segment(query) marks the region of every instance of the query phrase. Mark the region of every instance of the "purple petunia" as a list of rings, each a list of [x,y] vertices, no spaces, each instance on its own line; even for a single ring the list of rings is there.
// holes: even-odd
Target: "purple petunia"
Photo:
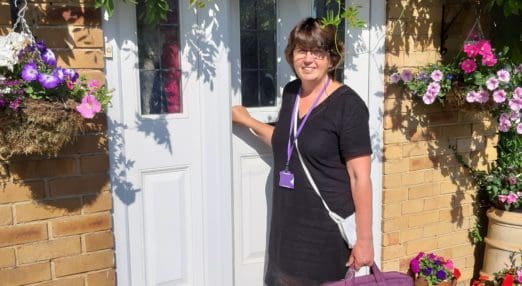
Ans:
[[[35,45],[37,49],[41,52],[45,51],[47,48],[44,42],[40,40],[38,40]]]
[[[2,96],[4,95],[0,95],[0,108],[5,107],[7,104],[7,100]]]
[[[65,69],[61,68],[57,67],[59,68],[54,69],[51,74],[57,77],[60,81],[61,84],[65,79]]]
[[[522,134],[522,123],[519,123],[517,126],[516,130],[518,134]]]
[[[22,77],[25,81],[29,82],[33,81],[37,79],[39,74],[37,68],[36,64],[32,63],[25,64],[22,70]]]
[[[390,77],[390,82],[393,83],[398,83],[400,79],[400,74],[398,73],[393,73]]]
[[[444,270],[440,270],[438,271],[437,271],[436,275],[439,280],[445,280],[447,277],[447,275],[445,271]]]
[[[47,48],[42,52],[41,53],[41,57],[45,64],[51,66],[56,66],[57,60],[56,62],[56,58],[54,54],[51,50]]]
[[[402,80],[406,83],[411,81],[413,78],[413,73],[412,71],[408,69],[403,69],[400,75],[400,76]]]
[[[39,74],[38,79],[39,83],[46,89],[52,89],[56,87],[60,84],[60,81],[58,77],[54,75],[46,74]]]
[[[64,74],[68,77],[70,81],[74,82],[78,79],[79,75],[74,69],[65,69],[64,72]]]
[[[427,266],[424,270],[423,268],[423,274],[427,276],[429,276],[432,272],[432,268],[428,267]]]

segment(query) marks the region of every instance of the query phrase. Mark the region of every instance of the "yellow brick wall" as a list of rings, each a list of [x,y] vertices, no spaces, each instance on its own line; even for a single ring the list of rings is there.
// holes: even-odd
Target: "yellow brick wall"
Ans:
[[[102,286],[115,285],[114,258],[114,241],[112,227],[112,196],[109,190],[108,161],[106,129],[106,118],[102,116],[85,124],[84,133],[78,135],[75,142],[65,147],[56,158],[36,157],[14,157],[9,164],[10,176],[6,185],[0,188],[0,285],[69,286]],[[93,1],[31,1],[26,17],[36,38],[43,40],[57,54],[59,66],[74,68],[89,78],[104,81],[103,37],[101,25],[101,13],[93,7]],[[0,34],[6,34],[11,27],[9,6],[7,0],[0,0]],[[6,174],[5,168],[0,167],[0,174]]]
[[[458,285],[469,285],[469,281],[481,266],[481,260],[474,257],[475,248],[468,237],[468,229],[474,225],[473,210],[473,197],[475,190],[468,174],[455,159],[453,148],[475,167],[483,167],[485,162],[495,159],[494,139],[495,127],[487,117],[474,111],[463,111],[436,103],[427,107],[419,100],[405,94],[396,86],[387,85],[384,103],[384,154],[383,177],[382,257],[384,270],[408,271],[410,259],[420,251],[433,252],[453,260],[463,275]],[[415,1],[387,0],[386,58],[386,73],[407,68],[413,69],[440,60],[440,28],[443,2],[448,4],[448,22],[460,8],[460,1]],[[446,45],[448,49],[447,56],[455,55],[462,46],[468,32],[475,20],[474,7],[466,7],[449,30]]]

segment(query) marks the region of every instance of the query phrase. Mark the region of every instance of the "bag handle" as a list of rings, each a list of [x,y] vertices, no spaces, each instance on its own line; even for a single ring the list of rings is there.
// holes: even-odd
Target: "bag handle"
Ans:
[[[375,284],[385,286],[385,282],[383,274],[375,263],[374,262],[370,268],[372,270],[368,276],[372,276],[375,280]],[[355,275],[356,271],[353,265],[351,265],[347,271],[345,277],[345,286],[356,286],[355,281]]]

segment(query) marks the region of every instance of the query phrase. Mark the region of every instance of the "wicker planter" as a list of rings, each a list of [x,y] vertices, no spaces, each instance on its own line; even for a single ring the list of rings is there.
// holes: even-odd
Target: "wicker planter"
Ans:
[[[487,212],[488,221],[488,228],[487,235],[485,238],[485,245],[483,265],[481,272],[481,274],[493,277],[493,273],[498,271],[512,264],[512,252],[518,252],[522,247],[522,212],[516,211],[506,211],[494,208],[490,208]],[[515,261],[516,265],[521,265],[522,261]]]
[[[8,109],[0,110],[0,161],[7,160],[11,157],[17,155],[42,155],[55,156],[64,145],[71,141],[82,126],[83,120],[79,113],[74,110],[77,103],[71,100],[64,103],[25,99],[23,108],[17,112]]]

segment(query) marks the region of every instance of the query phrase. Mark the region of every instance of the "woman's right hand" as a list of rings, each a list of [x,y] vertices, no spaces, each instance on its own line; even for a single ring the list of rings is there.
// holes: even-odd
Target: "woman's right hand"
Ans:
[[[232,121],[245,127],[250,129],[258,138],[266,144],[270,146],[274,127],[270,125],[257,120],[250,115],[246,108],[242,106],[237,105],[232,107]]]
[[[252,118],[250,114],[245,107],[240,105],[237,105],[232,107],[232,120],[233,122],[250,128],[251,127],[247,124]]]

